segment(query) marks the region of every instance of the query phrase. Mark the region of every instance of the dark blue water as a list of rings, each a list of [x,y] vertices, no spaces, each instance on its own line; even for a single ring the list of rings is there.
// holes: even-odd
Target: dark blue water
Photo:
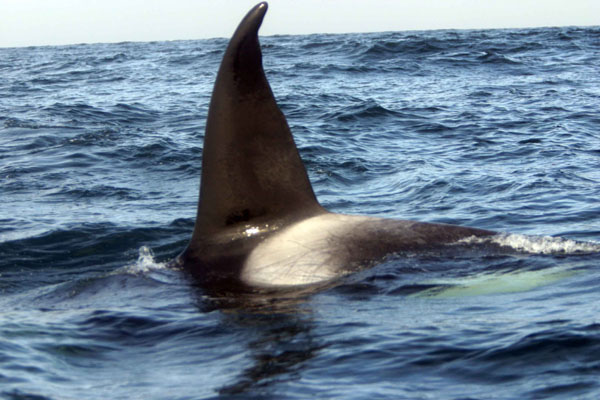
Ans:
[[[600,393],[600,28],[559,28],[551,29],[425,32],[267,37],[262,39],[265,69],[281,108],[286,114],[320,202],[333,211],[468,225],[511,233],[497,239],[507,253],[471,250],[468,243],[450,254],[407,254],[341,281],[336,287],[311,294],[212,298],[180,272],[164,266],[184,248],[193,228],[199,182],[203,132],[209,97],[226,40],[104,44],[0,49],[0,399],[189,399],[222,398],[465,399],[598,399]]]

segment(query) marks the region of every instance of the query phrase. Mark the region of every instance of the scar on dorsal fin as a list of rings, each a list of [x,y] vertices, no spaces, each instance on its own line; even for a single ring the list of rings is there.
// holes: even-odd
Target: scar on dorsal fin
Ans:
[[[264,73],[258,32],[267,9],[267,3],[263,2],[254,7],[242,20],[229,43],[220,66],[213,91],[208,114],[203,152],[201,184],[196,224],[192,241],[238,224],[250,225],[253,221],[300,218],[323,211],[316,199],[286,120],[279,108]]]

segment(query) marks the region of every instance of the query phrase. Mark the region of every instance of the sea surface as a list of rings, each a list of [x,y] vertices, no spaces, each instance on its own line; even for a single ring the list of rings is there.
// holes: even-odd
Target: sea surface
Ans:
[[[333,287],[314,292],[213,298],[181,271],[168,268],[166,263],[184,249],[194,227],[207,105],[227,39],[139,43],[95,44],[0,49],[0,399],[8,399],[386,399],[600,399],[600,27],[539,29],[400,32],[363,34],[261,37],[265,70],[276,97],[289,122],[319,201],[331,211],[466,225],[504,232],[495,239],[502,251],[473,250],[469,242],[457,244],[457,251],[398,254],[372,269],[341,279]]]

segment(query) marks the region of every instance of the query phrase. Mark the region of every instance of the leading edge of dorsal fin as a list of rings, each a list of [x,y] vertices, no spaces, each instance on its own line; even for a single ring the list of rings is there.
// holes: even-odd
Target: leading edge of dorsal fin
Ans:
[[[286,120],[277,104],[263,70],[258,32],[267,9],[267,2],[262,2],[251,9],[241,22],[230,41],[222,60],[213,91],[206,126],[203,153],[201,184],[196,224],[192,241],[239,224],[248,225],[254,221],[298,218],[324,210],[318,204]]]

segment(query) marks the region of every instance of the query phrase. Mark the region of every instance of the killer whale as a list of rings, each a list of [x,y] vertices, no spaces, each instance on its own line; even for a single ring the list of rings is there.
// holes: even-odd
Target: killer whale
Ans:
[[[200,190],[195,227],[187,248],[174,261],[204,284],[222,283],[247,287],[286,287],[327,282],[351,272],[371,267],[391,254],[406,251],[418,251],[444,245],[468,237],[494,235],[491,231],[459,226],[331,213],[320,205],[314,193],[285,117],[278,106],[264,72],[258,32],[268,7],[265,1],[251,9],[239,24],[226,49],[218,72],[209,106],[204,141]]]

